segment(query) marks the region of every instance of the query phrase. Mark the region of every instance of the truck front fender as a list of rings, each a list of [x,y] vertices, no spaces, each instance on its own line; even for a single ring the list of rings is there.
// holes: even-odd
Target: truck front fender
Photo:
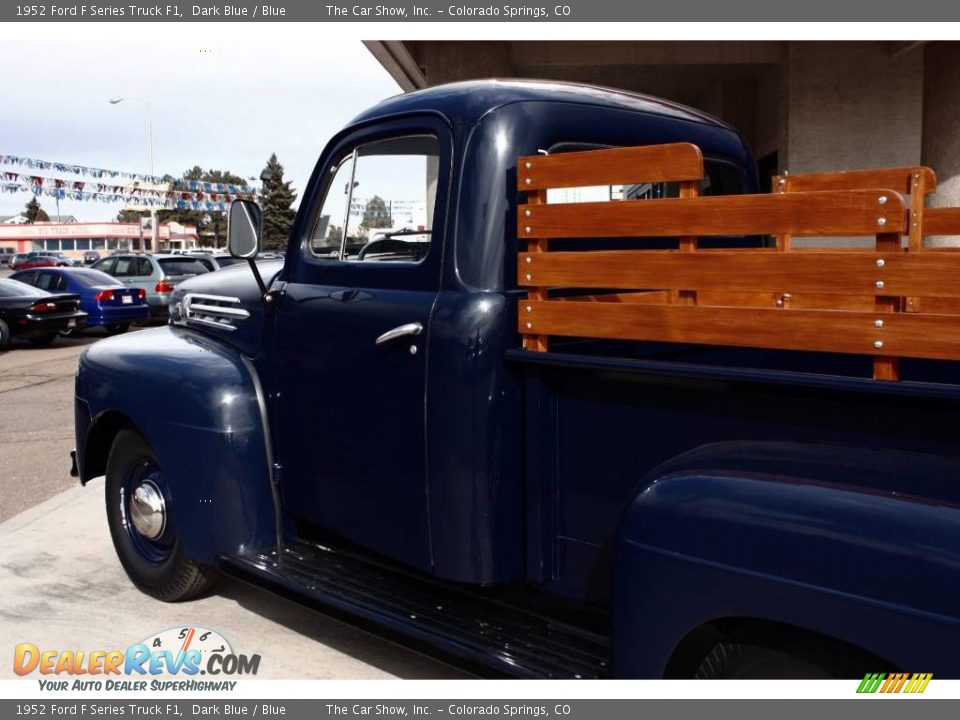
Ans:
[[[622,518],[616,545],[614,608],[616,672],[621,677],[660,677],[681,639],[695,629],[720,619],[747,618],[783,623],[832,637],[885,659],[905,670],[956,676],[960,671],[955,649],[960,638],[960,507],[944,497],[943,488],[960,479],[960,464],[956,459],[872,449],[785,443],[723,443],[695,450],[664,466],[644,482]]]
[[[253,362],[226,344],[187,329],[163,327],[104,340],[90,347],[81,358],[76,381],[77,451],[82,482],[105,470],[105,452],[119,427],[132,427],[142,434],[156,452],[170,489],[171,501],[186,552],[195,559],[210,563],[223,553],[233,553],[244,547],[266,547],[275,542],[277,525],[275,495],[270,472],[271,461],[264,394]]]

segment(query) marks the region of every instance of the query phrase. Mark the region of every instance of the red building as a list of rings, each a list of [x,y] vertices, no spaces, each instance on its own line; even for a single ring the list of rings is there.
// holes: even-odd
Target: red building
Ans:
[[[137,223],[98,222],[94,223],[64,223],[38,222],[30,224],[0,224],[0,247],[12,247],[17,252],[23,253],[35,251],[57,251],[73,257],[81,257],[84,251],[95,250],[105,254],[118,250],[135,250],[158,251],[187,250],[197,247],[199,238],[197,228],[191,225],[183,225],[173,222],[159,225],[159,248],[152,248],[149,228],[144,229]]]

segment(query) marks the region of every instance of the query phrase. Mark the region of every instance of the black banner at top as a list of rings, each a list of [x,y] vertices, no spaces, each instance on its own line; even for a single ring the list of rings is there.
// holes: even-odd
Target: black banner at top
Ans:
[[[960,4],[921,0],[905,3],[901,0],[872,0],[868,2],[837,2],[833,0],[806,0],[801,3],[773,3],[768,0],[687,0],[683,3],[625,0],[536,0],[529,2],[510,0],[484,4],[431,0],[362,2],[334,0],[271,0],[256,2],[245,0],[196,0],[192,2],[151,2],[123,0],[59,0],[55,2],[5,3],[0,9],[0,21],[121,21],[190,22],[211,21],[260,22],[310,21],[319,22],[718,22],[895,22],[950,21],[960,19]]]

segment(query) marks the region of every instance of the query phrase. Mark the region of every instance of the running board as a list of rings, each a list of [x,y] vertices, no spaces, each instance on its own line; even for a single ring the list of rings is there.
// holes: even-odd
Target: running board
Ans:
[[[279,560],[276,551],[252,551],[224,559],[228,569],[276,584],[297,597],[343,611],[461,658],[515,676],[534,678],[596,678],[609,676],[609,638],[577,626],[540,615],[502,601],[485,597],[484,592],[406,572],[353,554],[298,539],[284,547]]]

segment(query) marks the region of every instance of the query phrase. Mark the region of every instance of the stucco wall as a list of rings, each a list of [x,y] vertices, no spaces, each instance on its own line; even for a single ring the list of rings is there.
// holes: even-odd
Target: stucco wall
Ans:
[[[937,174],[938,189],[931,204],[943,206],[960,206],[960,43],[942,43],[929,44],[925,49],[925,67],[922,162],[932,167]]]
[[[782,116],[780,160],[781,169],[794,173],[915,165],[920,162],[923,106],[923,51],[913,51],[894,57],[883,42],[792,42],[788,49],[782,89],[789,116]],[[796,238],[795,245],[872,245],[872,239],[825,238],[809,239]]]
[[[805,172],[916,164],[920,161],[923,93],[923,51],[912,51],[893,57],[883,42],[846,42],[840,43],[794,42],[789,45],[786,69],[789,116],[782,166],[792,172]]]

